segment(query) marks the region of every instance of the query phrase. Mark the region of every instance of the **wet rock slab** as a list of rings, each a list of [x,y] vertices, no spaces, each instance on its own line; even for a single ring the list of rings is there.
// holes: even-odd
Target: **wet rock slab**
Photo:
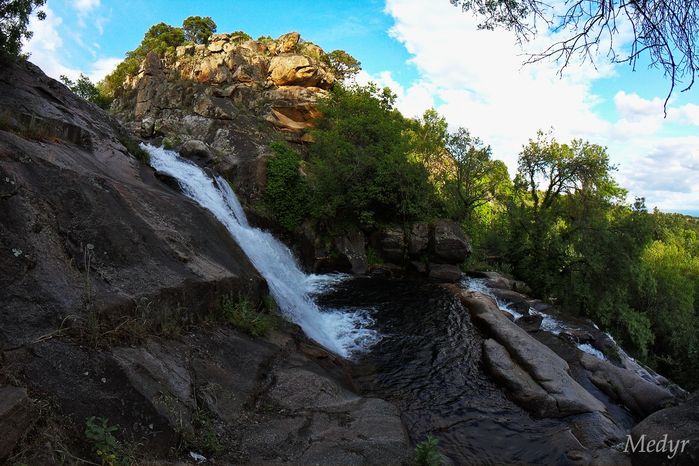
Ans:
[[[505,381],[515,399],[538,415],[548,417],[558,417],[589,412],[605,412],[605,406],[581,386],[570,376],[568,364],[546,346],[534,339],[524,330],[502,315],[494,300],[484,295],[459,291],[459,298],[471,314],[473,320],[484,328],[494,338],[484,345],[484,351],[495,376]]]

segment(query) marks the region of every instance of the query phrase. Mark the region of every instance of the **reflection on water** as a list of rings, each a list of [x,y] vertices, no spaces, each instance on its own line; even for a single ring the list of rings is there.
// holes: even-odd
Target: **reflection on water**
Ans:
[[[485,374],[481,365],[481,339],[471,323],[468,313],[451,294],[437,285],[415,281],[396,281],[373,278],[358,278],[334,285],[334,290],[318,298],[322,305],[339,308],[358,307],[371,310],[376,329],[384,337],[354,363],[355,380],[364,394],[389,399],[397,404],[413,441],[417,443],[431,433],[440,440],[439,449],[456,464],[492,464],[515,463],[568,464],[565,454],[567,439],[566,426],[558,420],[537,420],[506,398],[502,390]]]

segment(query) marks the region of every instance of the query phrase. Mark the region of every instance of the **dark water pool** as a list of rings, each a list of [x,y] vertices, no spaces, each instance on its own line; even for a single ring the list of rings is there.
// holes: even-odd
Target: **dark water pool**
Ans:
[[[507,398],[505,394],[483,370],[481,360],[482,337],[471,323],[468,313],[451,294],[437,285],[418,281],[357,278],[338,285],[332,292],[318,298],[320,304],[335,307],[355,307],[370,308],[378,330],[385,336],[370,352],[359,357],[353,364],[354,378],[363,394],[391,400],[398,405],[412,440],[416,443],[425,439],[428,434],[438,437],[440,451],[456,464],[565,464],[566,425],[559,421],[534,419]]]

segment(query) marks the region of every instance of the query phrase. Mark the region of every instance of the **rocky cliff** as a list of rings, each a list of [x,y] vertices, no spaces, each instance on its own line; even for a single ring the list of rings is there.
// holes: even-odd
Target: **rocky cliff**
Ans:
[[[292,32],[278,38],[254,41],[239,34],[213,34],[207,44],[177,46],[175,53],[161,58],[152,52],[144,60],[137,76],[128,79],[118,93],[112,108],[118,118],[142,137],[164,140],[166,145],[195,149],[192,154],[204,158],[207,163],[216,165],[218,171],[233,181],[240,193],[247,198],[255,197],[264,186],[265,162],[269,142],[277,138],[298,142],[306,141],[305,131],[317,114],[315,102],[326,95],[336,78],[327,63],[325,52],[315,44],[303,41],[298,33]]]
[[[308,341],[296,326],[281,323],[267,340],[254,340],[215,319],[223,296],[256,301],[266,294],[266,284],[222,225],[213,216],[157,177],[153,170],[133,156],[140,152],[128,132],[110,115],[79,98],[28,62],[0,68],[0,375],[0,462],[38,464],[84,464],[86,457],[109,464],[119,461],[188,460],[190,451],[216,457],[220,462],[381,463],[399,462],[409,451],[409,441],[395,407],[385,401],[357,396],[343,369],[343,362]],[[148,115],[174,115],[162,107],[150,106]],[[105,447],[105,430],[121,443]],[[208,115],[207,122],[215,127],[217,118]],[[145,87],[135,83],[135,95]],[[92,438],[84,434],[91,425]]]

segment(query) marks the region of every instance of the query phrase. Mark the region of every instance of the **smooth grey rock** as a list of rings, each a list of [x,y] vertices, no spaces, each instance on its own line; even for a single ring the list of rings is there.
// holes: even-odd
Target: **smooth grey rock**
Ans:
[[[398,264],[402,264],[404,259],[404,255],[406,247],[403,231],[396,229],[388,229],[383,232],[380,242],[381,254],[386,261]]]
[[[484,328],[500,345],[506,349],[513,364],[517,365],[521,370],[509,369],[501,371],[502,374],[511,374],[512,384],[530,385],[530,379],[522,379],[524,373],[556,401],[556,409],[553,413],[547,406],[540,409],[531,405],[525,405],[526,408],[545,412],[547,416],[556,417],[595,411],[606,412],[604,405],[587,391],[570,376],[568,364],[549,348],[535,339],[525,331],[503,316],[493,299],[478,293],[455,290],[462,303],[469,311],[473,321]]]
[[[688,400],[677,406],[656,411],[636,425],[632,430],[632,440],[636,445],[643,435],[646,452],[637,451],[631,454],[633,466],[670,465],[699,465],[699,392],[695,392]],[[665,440],[667,451],[659,451],[648,452],[648,443],[652,440],[656,442]],[[669,443],[671,441],[678,446],[674,458],[668,458],[671,454]],[[687,442],[682,452],[682,445],[676,442]]]
[[[365,274],[368,268],[368,263],[365,246],[365,238],[363,232],[356,230],[335,239],[335,248],[339,253],[351,266],[351,272],[354,274]]]
[[[450,264],[440,264],[430,263],[428,266],[428,277],[436,281],[453,283],[459,281],[463,275],[462,272],[458,266]]]
[[[26,389],[9,386],[0,386],[0,460],[7,458],[15,447],[18,441],[22,438],[33,422],[30,408],[30,404]]]
[[[667,390],[643,379],[632,371],[615,366],[607,361],[601,360],[584,352],[580,357],[581,364],[590,372],[592,382],[614,400],[618,400],[633,413],[640,416],[646,416],[664,407],[674,400],[674,396]]]
[[[411,258],[418,258],[427,252],[429,241],[429,233],[430,231],[429,224],[424,222],[416,222],[411,226],[408,239],[408,253]]]
[[[453,264],[459,264],[465,261],[469,256],[471,252],[471,247],[462,230],[458,223],[448,220],[439,220],[434,223],[432,231],[432,240],[433,248],[432,261]]]
[[[523,329],[528,332],[535,332],[540,329],[543,318],[541,315],[525,315],[515,320],[515,323]]]

